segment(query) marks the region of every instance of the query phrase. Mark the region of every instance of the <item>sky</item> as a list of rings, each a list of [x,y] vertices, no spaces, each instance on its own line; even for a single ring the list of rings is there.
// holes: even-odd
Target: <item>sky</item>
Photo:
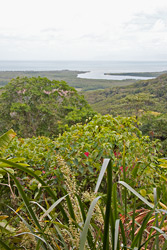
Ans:
[[[167,61],[167,0],[125,0],[63,0],[6,0],[1,2],[0,7],[0,60],[101,60],[146,61]]]

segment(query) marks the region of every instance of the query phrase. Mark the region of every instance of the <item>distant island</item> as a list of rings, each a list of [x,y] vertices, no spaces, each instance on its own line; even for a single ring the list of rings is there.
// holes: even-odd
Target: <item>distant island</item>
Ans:
[[[167,73],[167,71],[163,71],[161,72],[129,72],[125,73],[127,72],[121,73],[104,73],[104,75],[108,75],[123,76],[129,76],[144,77],[157,77],[163,74]]]

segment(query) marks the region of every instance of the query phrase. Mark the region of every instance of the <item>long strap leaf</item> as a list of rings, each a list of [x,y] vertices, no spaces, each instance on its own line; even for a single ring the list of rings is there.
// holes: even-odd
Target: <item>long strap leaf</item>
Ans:
[[[64,247],[64,250],[68,250],[68,248],[60,231],[59,228],[60,227],[62,227],[67,228],[65,226],[60,223],[56,222],[54,222],[51,216],[49,215],[51,214],[47,214],[47,218],[48,217],[51,222],[52,220],[52,222],[54,225],[54,227],[60,237],[62,243]],[[30,203],[37,204],[35,205],[39,206],[44,213],[46,212],[45,208],[44,208],[38,203],[34,201],[30,201]],[[57,223],[58,225],[59,227],[57,227]]]
[[[153,209],[155,207],[143,197],[136,191],[130,186],[126,183],[123,181],[118,181],[119,184],[121,184],[128,189],[130,190],[128,191],[130,191],[141,200],[147,205],[151,208]]]
[[[117,250],[118,241],[119,237],[119,227],[120,219],[117,219],[115,225],[115,233],[114,246],[114,250]]]
[[[112,166],[111,159],[108,163],[107,170],[107,194],[106,209],[104,223],[104,229],[103,246],[103,250],[108,250],[109,248],[109,226],[111,210],[111,204],[112,188]],[[115,226],[111,224],[111,227]]]
[[[161,234],[165,239],[166,240],[167,240],[167,236],[165,232],[159,228],[154,226],[151,227],[153,228]]]
[[[140,229],[133,241],[131,245],[131,247],[136,247],[137,244],[139,248],[140,250],[141,244],[143,233],[146,228],[146,226],[148,222],[152,215],[152,212],[154,211],[150,211],[146,216],[143,221]]]
[[[79,250],[84,250],[84,247],[86,242],[87,234],[90,223],[90,222],[94,208],[97,202],[101,196],[100,196],[96,198],[92,201],[92,202],[89,209],[86,219],[83,229],[82,234],[81,232],[80,242],[80,246]]]
[[[65,197],[69,194],[66,195],[62,197],[52,204],[48,210],[46,211],[45,212],[40,219],[40,221],[43,220],[44,217],[49,215],[50,212],[64,199],[65,199]]]
[[[107,159],[104,159],[101,169],[97,182],[95,189],[95,193],[97,193],[102,180],[105,172],[107,168],[108,164],[110,160],[111,159],[105,158]]]

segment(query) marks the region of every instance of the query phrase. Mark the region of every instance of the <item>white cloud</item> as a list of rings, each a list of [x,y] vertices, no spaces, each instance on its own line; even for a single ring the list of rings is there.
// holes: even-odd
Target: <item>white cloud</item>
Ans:
[[[167,40],[167,17],[166,12],[167,8],[167,4],[166,0],[153,1],[149,0],[145,1],[144,0],[136,1],[128,0],[124,1],[120,0],[113,2],[110,0],[60,0],[31,0],[27,1],[23,0],[7,0],[1,3],[0,28],[0,59],[50,59],[54,60],[67,59],[111,59],[125,60],[133,58],[137,60],[158,58],[158,54],[165,59],[167,52],[166,44]],[[164,57],[162,56],[164,51]]]

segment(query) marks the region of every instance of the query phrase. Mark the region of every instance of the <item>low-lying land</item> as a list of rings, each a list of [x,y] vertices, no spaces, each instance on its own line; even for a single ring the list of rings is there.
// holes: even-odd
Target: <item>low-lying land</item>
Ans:
[[[84,90],[82,91],[93,90],[109,88],[117,86],[126,86],[135,82],[135,80],[119,80],[121,81],[115,80],[105,80],[91,79],[87,79],[77,78],[78,74],[85,73],[87,72],[83,71],[75,71],[63,70],[57,71],[59,70],[55,71],[1,71],[0,74],[0,86],[6,85],[11,79],[18,77],[38,77],[38,76],[42,77],[46,77],[51,80],[66,81],[70,86],[74,87],[78,90]]]
[[[131,76],[146,77],[157,77],[163,74],[167,73],[167,71],[162,71],[164,72],[135,72],[119,73],[104,73],[104,75],[110,75],[125,76]]]

